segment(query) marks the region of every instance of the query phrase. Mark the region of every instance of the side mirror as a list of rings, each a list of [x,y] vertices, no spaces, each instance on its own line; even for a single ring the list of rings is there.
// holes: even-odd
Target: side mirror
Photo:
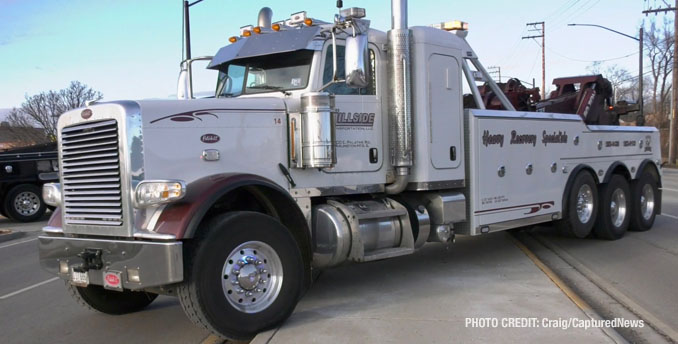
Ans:
[[[177,89],[177,99],[194,99],[193,90],[193,86],[192,81],[193,77],[192,68],[192,63],[196,61],[208,61],[212,59],[212,56],[204,56],[195,58],[182,61],[180,65],[180,72],[178,80]]]
[[[364,88],[368,86],[370,79],[368,64],[369,63],[368,50],[368,42],[367,35],[361,34],[347,37],[345,43],[345,64],[346,86],[353,88]]]

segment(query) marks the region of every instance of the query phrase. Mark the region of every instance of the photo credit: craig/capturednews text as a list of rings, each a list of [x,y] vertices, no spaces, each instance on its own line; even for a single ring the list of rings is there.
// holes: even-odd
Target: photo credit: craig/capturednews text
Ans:
[[[608,328],[633,327],[642,328],[646,325],[643,320],[636,320],[620,318],[608,319],[590,319],[568,318],[556,318],[552,319],[548,318],[528,317],[505,317],[501,318],[493,317],[467,317],[464,325],[468,328],[559,328],[565,330],[573,328],[581,328],[585,329],[596,328]]]

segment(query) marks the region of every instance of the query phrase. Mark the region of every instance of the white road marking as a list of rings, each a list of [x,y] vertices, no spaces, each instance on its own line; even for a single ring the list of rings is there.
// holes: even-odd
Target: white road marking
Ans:
[[[665,214],[663,213],[659,215],[664,216],[672,218],[678,220],[678,216],[671,215],[669,214]]]
[[[0,246],[0,249],[17,245],[25,243],[34,241],[38,239],[39,238],[34,238],[30,239],[13,243]]]
[[[24,292],[35,288],[43,285],[57,280],[61,278],[58,277],[54,277],[50,279],[42,282],[37,283],[32,285],[16,291],[2,296],[0,296],[0,300],[6,299],[8,298]]]
[[[662,188],[662,191],[667,191],[678,192],[678,189],[666,188]]]

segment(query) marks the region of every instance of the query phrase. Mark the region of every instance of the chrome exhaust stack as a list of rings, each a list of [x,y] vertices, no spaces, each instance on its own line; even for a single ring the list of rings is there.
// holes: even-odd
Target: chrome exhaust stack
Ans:
[[[268,7],[263,7],[259,12],[258,16],[257,25],[258,26],[263,28],[270,29],[272,25],[272,18],[273,14],[272,10]]]
[[[410,42],[411,32],[408,28],[407,11],[407,0],[392,0],[392,29],[388,31],[388,66],[390,79],[388,84],[389,90],[389,135],[391,163],[395,170],[395,182],[386,186],[386,193],[391,194],[396,194],[405,190],[409,181],[410,170],[413,162],[412,114]]]

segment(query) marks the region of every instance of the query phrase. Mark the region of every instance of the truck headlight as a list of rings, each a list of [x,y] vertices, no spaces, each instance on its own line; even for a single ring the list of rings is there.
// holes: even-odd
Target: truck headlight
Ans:
[[[57,207],[61,205],[61,185],[58,183],[47,183],[43,185],[42,193],[42,197],[45,203],[50,206]]]
[[[148,181],[143,181],[138,184],[135,191],[135,196],[136,206],[141,207],[146,207],[161,204],[170,203],[183,198],[186,192],[186,186],[184,181],[176,180],[150,180]]]

